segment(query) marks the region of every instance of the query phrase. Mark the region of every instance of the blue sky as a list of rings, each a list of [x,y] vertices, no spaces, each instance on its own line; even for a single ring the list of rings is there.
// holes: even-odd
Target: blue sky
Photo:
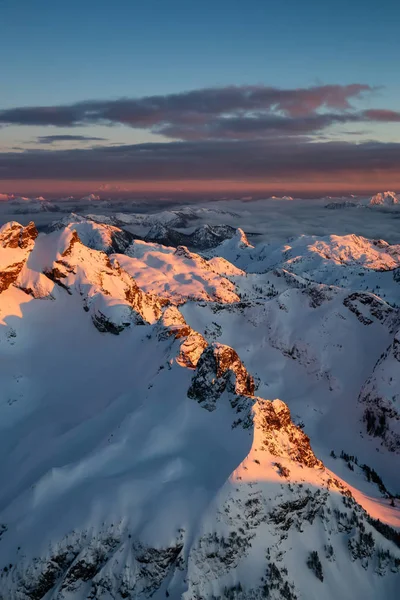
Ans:
[[[82,99],[126,95],[149,95],[217,85],[248,83],[265,83],[286,87],[295,87],[322,83],[348,83],[356,81],[388,86],[386,99],[395,104],[400,88],[398,73],[400,4],[392,0],[313,1],[283,0],[279,2],[266,0],[205,0],[201,2],[178,0],[83,0],[56,1],[52,0],[0,0],[0,42],[3,54],[7,59],[2,66],[2,78],[6,83],[1,95],[2,107],[22,104],[28,101],[33,104],[67,102]]]
[[[330,84],[343,85],[359,83],[380,88],[352,101],[353,108],[365,109],[376,108],[397,111],[400,107],[399,57],[400,53],[400,3],[389,0],[317,1],[221,0],[186,1],[180,0],[68,0],[0,0],[0,54],[3,58],[1,66],[0,110],[29,106],[57,106],[92,100],[114,100],[120,98],[138,98],[207,88],[249,84],[291,89]],[[119,124],[112,127],[97,123],[74,126],[73,133],[105,138],[104,143],[128,144],[163,141],[163,137],[143,128],[138,129]],[[0,130],[0,150],[9,152],[15,148],[33,148],[39,136],[71,133],[69,127],[40,126],[21,123],[4,125]],[[377,123],[354,123],[350,126],[337,124],[329,130],[334,138],[365,140],[372,139],[394,143],[399,141],[400,125],[381,121]],[[71,148],[74,144],[63,141],[61,148]],[[52,148],[60,147],[57,141]]]

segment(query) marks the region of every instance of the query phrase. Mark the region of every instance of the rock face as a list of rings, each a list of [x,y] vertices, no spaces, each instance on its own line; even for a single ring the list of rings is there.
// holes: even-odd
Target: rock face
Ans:
[[[400,332],[396,333],[392,343],[382,355],[376,364],[372,373],[360,392],[359,401],[364,407],[363,420],[369,435],[382,439],[382,444],[392,452],[400,452],[400,392],[399,387],[400,379]]]
[[[136,283],[120,266],[117,260],[113,260],[113,264],[104,252],[92,249],[82,244],[77,231],[69,227],[56,229],[51,233],[37,238],[38,233],[33,223],[24,228],[15,222],[3,227],[0,233],[0,242],[3,247],[0,259],[2,266],[0,278],[0,291],[6,290],[12,283],[35,298],[53,298],[54,283],[71,294],[77,293],[82,297],[84,309],[91,314],[93,322],[99,331],[118,334],[132,323],[141,324],[157,320],[161,314],[162,301],[140,290]]]
[[[164,311],[158,323],[158,339],[161,340],[172,338],[179,341],[179,352],[176,361],[180,366],[194,369],[197,365],[200,358],[204,350],[208,345],[203,336],[188,326],[183,316],[175,306],[168,306]]]
[[[9,265],[1,271],[0,276],[0,293],[8,288],[11,284],[15,282],[19,274],[23,267],[24,262],[16,262],[18,263],[13,263]]]
[[[145,242],[156,242],[163,245],[168,246],[178,246],[187,243],[188,236],[175,230],[170,227],[161,223],[157,223],[152,226],[145,237]]]
[[[289,456],[291,460],[311,468],[316,467],[323,468],[323,463],[317,459],[310,446],[310,439],[300,428],[295,426],[292,421],[290,411],[286,404],[279,400],[269,401],[258,399],[257,406],[257,414],[255,426],[262,431],[262,443],[261,448],[266,450],[273,455],[280,456]]]
[[[194,231],[191,235],[191,239],[188,245],[199,250],[205,250],[216,247],[225,240],[230,239],[234,236],[236,232],[235,228],[225,225],[216,225],[212,226],[205,224]]]
[[[16,222],[11,222],[6,224],[0,228],[0,245],[4,248],[14,248],[27,249],[32,247],[32,243],[36,239],[38,232],[33,221],[32,221],[25,227]]]
[[[356,315],[359,321],[365,325],[371,325],[376,320],[389,323],[393,322],[394,324],[398,319],[397,312],[384,301],[370,293],[363,293],[357,292],[348,296],[343,300],[343,304],[352,312]]]
[[[143,292],[136,283],[120,266],[117,260],[110,261],[106,254],[88,248],[82,245],[76,231],[73,231],[67,243],[56,259],[45,272],[54,282],[60,285],[71,293],[78,292],[82,297],[84,304],[84,309],[91,312],[93,322],[99,331],[118,334],[132,323],[141,324],[157,320],[161,314],[161,304],[159,300]]]
[[[225,390],[238,396],[253,396],[255,387],[253,378],[249,374],[240,360],[237,354],[232,348],[215,342],[204,350],[197,365],[197,369],[188,392],[189,397],[195,399],[205,408],[210,411],[215,410],[217,401]]]
[[[10,222],[0,228],[0,293],[5,290],[16,281],[32,249],[38,234],[37,229],[32,221],[25,227],[16,222]]]

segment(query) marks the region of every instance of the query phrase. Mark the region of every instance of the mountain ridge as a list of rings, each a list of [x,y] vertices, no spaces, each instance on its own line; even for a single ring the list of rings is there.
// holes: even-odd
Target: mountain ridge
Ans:
[[[356,239],[342,242],[356,252],[351,258],[335,238],[327,240],[298,241],[298,249],[312,256],[301,261],[300,275],[287,269],[298,264],[284,244],[261,274],[248,269],[258,255],[265,266],[266,248],[251,246],[241,230],[210,254],[200,256],[183,246],[172,248],[133,239],[123,253],[104,253],[71,225],[45,234],[13,223],[0,229],[0,241],[10,263],[23,265],[0,294],[0,350],[4,359],[0,371],[6,401],[2,406],[4,434],[0,446],[7,459],[2,468],[3,490],[0,496],[0,598],[24,600],[72,600],[165,597],[199,600],[211,598],[321,598],[395,598],[400,555],[394,542],[400,519],[389,498],[370,497],[376,488],[353,469],[341,472],[327,445],[320,459],[321,439],[315,431],[330,418],[328,396],[317,407],[316,394],[330,395],[347,405],[341,386],[355,364],[348,359],[370,341],[389,352],[374,369],[371,355],[352,376],[354,392],[371,365],[371,389],[378,390],[379,369],[397,359],[397,310],[368,290],[353,290],[354,277],[335,285],[309,280],[324,269],[314,267],[314,252],[321,266],[337,260],[345,270],[360,266],[379,278],[398,256],[396,248]],[[355,395],[346,420],[358,422],[361,433],[350,431],[359,450],[373,457],[372,446],[381,437],[370,435],[362,421],[366,403]],[[54,340],[63,340],[63,359],[56,355]],[[306,399],[294,401],[291,385],[299,388]],[[393,450],[382,445],[382,461],[394,456]],[[323,340],[317,344],[311,321],[317,325]],[[307,431],[293,421],[301,411]],[[371,254],[360,259],[358,243]],[[276,398],[279,386],[289,403]],[[386,387],[376,393],[387,397]],[[387,488],[395,490],[394,477]]]

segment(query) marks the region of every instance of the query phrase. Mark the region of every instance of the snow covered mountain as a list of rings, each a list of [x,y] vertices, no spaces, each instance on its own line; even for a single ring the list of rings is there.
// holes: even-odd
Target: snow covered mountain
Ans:
[[[52,223],[45,228],[46,232],[61,230],[67,227],[72,231],[76,231],[81,241],[90,248],[103,251],[108,254],[114,252],[124,252],[136,236],[127,231],[109,224],[100,223],[95,219],[74,213],[70,213],[59,220]]]
[[[164,245],[171,246],[185,245],[192,249],[199,250],[204,250],[216,247],[224,241],[233,237],[236,231],[235,228],[225,225],[216,225],[212,226],[205,224],[197,228],[190,234],[180,232],[159,223],[152,226],[144,239],[150,242],[157,242]]]
[[[351,200],[344,200],[342,201],[330,202],[324,206],[326,209],[335,210],[339,210],[353,208],[359,208],[363,206],[363,205],[358,203]]]
[[[0,379],[1,383],[0,600],[24,600],[215,599],[394,600],[398,595],[400,561],[399,438],[399,290],[400,246],[356,236],[304,236],[282,243],[251,245],[242,230],[201,255],[180,244],[177,248],[132,238],[116,224],[73,215],[39,234],[33,222],[25,227],[13,221],[0,229]]]
[[[56,203],[46,200],[42,197],[34,198],[16,196],[4,194],[0,194],[0,200],[7,202],[8,206],[12,209],[14,213],[22,215],[27,214],[31,214],[45,212],[60,212],[60,206]]]
[[[382,193],[382,192],[378,193],[371,197],[369,204],[371,206],[393,206],[399,204],[400,200],[399,199],[399,195],[394,192],[388,191]]]

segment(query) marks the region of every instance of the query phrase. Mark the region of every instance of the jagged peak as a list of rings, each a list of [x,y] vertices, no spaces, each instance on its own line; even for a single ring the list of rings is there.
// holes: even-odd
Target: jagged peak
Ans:
[[[237,395],[244,396],[253,397],[255,387],[253,378],[247,371],[235,350],[229,346],[218,343],[212,343],[207,346],[202,353],[198,362],[195,374],[188,392],[188,396],[196,400],[205,408],[210,411],[215,410],[217,401],[225,390]]]
[[[240,248],[246,248],[244,247],[253,248],[255,247],[249,242],[245,233],[242,228],[237,228],[236,233],[234,237],[235,241],[238,243]]]
[[[52,231],[62,229],[74,223],[78,223],[85,222],[91,220],[89,216],[85,216],[78,213],[71,212],[60,219],[55,220],[47,226],[47,231]]]
[[[29,222],[28,226],[24,226],[14,220],[3,225],[0,229],[0,245],[4,248],[18,248],[25,249],[32,246],[34,241],[39,234],[33,221]]]
[[[255,428],[260,430],[261,434],[260,445],[261,450],[267,450],[270,454],[291,460],[309,467],[314,467],[323,468],[323,463],[315,455],[311,447],[309,437],[297,426],[292,421],[290,410],[282,400],[276,399],[272,401],[257,398],[253,408],[255,414],[254,423]]]
[[[17,222],[13,221],[4,225],[0,229],[0,292],[7,290],[10,286],[16,282],[35,244],[38,233],[34,223],[32,221],[25,227]]]
[[[187,247],[183,245],[177,247],[174,253],[177,256],[191,260],[193,260],[195,256],[195,255],[191,253]]]
[[[92,249],[99,250],[107,253],[118,252],[124,252],[134,238],[133,234],[119,228],[109,223],[104,223],[90,215],[85,216],[75,213],[71,213],[59,221],[54,222],[47,228],[47,232],[54,232],[65,228],[77,231],[82,243]]]
[[[199,333],[193,330],[186,322],[182,314],[176,306],[171,305],[165,308],[157,324],[158,330],[158,340],[164,340],[170,338],[175,340],[179,340],[179,350],[175,360],[180,366],[193,369],[197,366],[199,360],[204,350],[208,346],[205,338]]]
[[[399,195],[392,191],[386,191],[384,192],[379,192],[373,196],[371,198],[369,202],[370,206],[382,205],[391,206],[399,204]]]

